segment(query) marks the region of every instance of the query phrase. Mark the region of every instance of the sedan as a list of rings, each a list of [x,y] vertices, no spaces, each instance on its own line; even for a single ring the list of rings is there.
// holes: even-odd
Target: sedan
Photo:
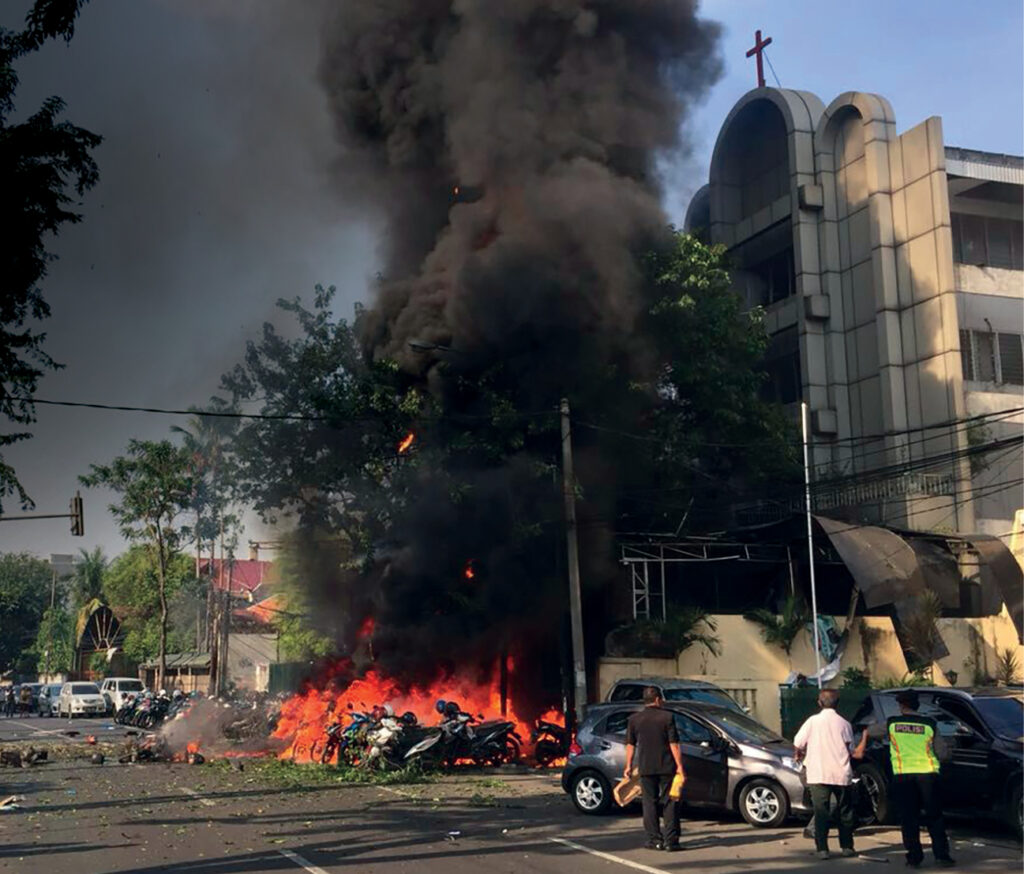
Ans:
[[[77,715],[103,715],[107,709],[107,704],[96,684],[88,682],[64,683],[58,701],[58,716],[72,718]]]
[[[794,747],[779,735],[736,709],[717,705],[674,702],[664,707],[674,714],[686,778],[683,801],[686,805],[738,811],[749,824],[759,827],[776,827],[792,814],[807,816],[811,811],[801,776],[801,767],[794,759]],[[625,766],[626,728],[629,717],[641,709],[641,703],[595,705],[580,725],[562,776],[562,785],[579,811],[586,814],[602,814],[612,808],[612,785],[620,779]]]

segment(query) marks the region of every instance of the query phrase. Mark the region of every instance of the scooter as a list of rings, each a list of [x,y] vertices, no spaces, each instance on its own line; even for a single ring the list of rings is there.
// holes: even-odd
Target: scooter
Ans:
[[[531,735],[534,746],[534,759],[539,766],[546,767],[558,759],[568,757],[568,733],[563,725],[539,719]]]

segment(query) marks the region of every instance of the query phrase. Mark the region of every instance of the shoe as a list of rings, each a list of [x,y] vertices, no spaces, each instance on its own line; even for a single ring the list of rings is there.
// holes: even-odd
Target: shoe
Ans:
[[[667,844],[662,847],[665,852],[678,852],[684,849],[678,842],[673,844]]]
[[[842,856],[848,858],[855,857],[859,854],[852,848],[843,848],[841,852]]]
[[[645,845],[645,849],[654,850],[661,850],[665,847],[661,841],[648,841]]]
[[[818,859],[823,860],[827,860],[831,858],[831,853],[827,850],[819,850],[821,851],[816,851],[816,855]]]
[[[943,858],[936,858],[935,863],[937,867],[947,868],[956,867],[956,861],[950,857],[945,857]]]
[[[905,862],[905,866],[916,869],[921,867],[922,861],[916,861],[906,860]]]

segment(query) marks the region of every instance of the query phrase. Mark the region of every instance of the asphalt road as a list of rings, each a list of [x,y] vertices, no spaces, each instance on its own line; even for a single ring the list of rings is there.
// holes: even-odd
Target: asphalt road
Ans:
[[[85,737],[92,735],[99,741],[117,742],[124,739],[127,731],[133,731],[130,727],[126,728],[115,724],[112,718],[77,717],[71,720],[66,718],[24,717],[16,716],[12,718],[0,717],[0,745],[12,743],[27,745],[33,744],[40,745],[55,742],[63,743],[82,742]],[[139,729],[134,729],[135,733],[141,733]]]
[[[643,850],[639,818],[627,812],[601,818],[579,816],[559,788],[556,773],[466,774],[429,784],[387,787],[346,785],[286,787],[266,782],[251,765],[241,772],[227,767],[150,764],[93,766],[83,761],[55,762],[41,767],[0,770],[0,793],[25,795],[21,809],[0,814],[0,870],[64,872],[193,872],[197,874],[240,872],[366,872],[370,874],[516,872],[543,874],[624,874],[635,872],[835,872],[837,868],[868,871],[889,864],[904,870],[898,832],[882,827],[858,832],[857,845],[866,857],[818,862],[798,826],[762,832],[732,818],[707,819],[702,813],[684,822],[683,853],[669,854]],[[1022,870],[1021,846],[999,828],[960,823],[953,827],[954,851],[964,871],[1007,874]]]

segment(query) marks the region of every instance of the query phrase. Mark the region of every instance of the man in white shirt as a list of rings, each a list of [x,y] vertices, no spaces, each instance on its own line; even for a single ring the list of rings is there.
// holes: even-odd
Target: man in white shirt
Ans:
[[[836,690],[821,690],[818,699],[820,712],[807,719],[794,738],[797,758],[804,760],[806,779],[814,808],[814,828],[817,857],[823,859],[829,859],[828,838],[831,797],[837,797],[839,839],[842,855],[848,857],[856,855],[853,845],[855,815],[850,785],[852,778],[851,758],[863,758],[868,732],[863,733],[859,744],[854,749],[852,725],[835,711],[840,696]]]

